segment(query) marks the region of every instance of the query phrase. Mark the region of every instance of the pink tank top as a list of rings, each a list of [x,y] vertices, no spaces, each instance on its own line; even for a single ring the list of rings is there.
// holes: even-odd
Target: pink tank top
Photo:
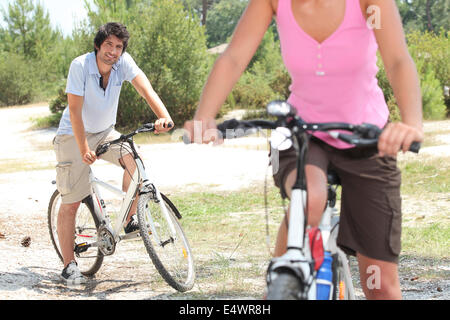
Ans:
[[[277,19],[277,24],[280,40],[282,57],[292,80],[288,102],[296,107],[299,116],[307,122],[346,122],[354,124],[360,124],[364,122],[374,124],[381,128],[386,124],[389,114],[383,93],[378,84],[376,76],[378,69],[376,64],[378,47],[373,31],[367,25],[361,10],[359,0],[346,0],[345,16],[341,24],[334,33],[320,44],[300,28],[293,14],[290,0],[278,0]],[[327,133],[317,132],[316,136],[333,146],[342,149],[352,146],[332,138]]]

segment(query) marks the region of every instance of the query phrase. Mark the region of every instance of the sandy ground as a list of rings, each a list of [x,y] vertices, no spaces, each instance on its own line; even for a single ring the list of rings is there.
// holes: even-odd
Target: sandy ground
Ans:
[[[48,106],[0,109],[0,134],[3,138],[0,162],[2,166],[25,164],[37,169],[0,174],[0,231],[5,237],[0,239],[0,300],[21,299],[190,299],[205,289],[195,287],[191,293],[180,295],[162,282],[154,269],[142,267],[138,256],[133,263],[124,264],[123,260],[128,258],[125,248],[102,265],[101,273],[94,282],[83,289],[66,288],[59,279],[62,265],[58,260],[50,241],[47,228],[47,208],[49,199],[55,187],[50,183],[55,177],[54,167],[55,163],[54,153],[50,147],[55,130],[30,130],[30,118],[48,114]],[[267,151],[232,147],[235,143],[256,144],[251,140],[240,139],[219,147],[192,145],[187,146],[181,143],[142,145],[140,150],[156,184],[165,193],[184,191],[198,191],[206,188],[210,191],[235,190],[263,181],[267,168]],[[450,268],[447,262],[430,267],[427,261],[403,261],[404,264],[410,266],[425,264],[424,268],[435,268],[446,275],[438,281],[416,279],[408,274],[400,274],[404,299],[450,299]],[[93,168],[96,175],[103,180],[116,183],[120,182],[121,170],[100,160]],[[446,138],[446,146],[421,149],[421,154],[441,154],[450,155],[450,146]],[[28,235],[33,240],[27,248],[20,245],[21,238]],[[448,210],[448,199],[443,199],[444,210]],[[255,143],[264,145],[265,138],[259,138]],[[142,257],[147,262],[143,265],[148,266],[148,257]],[[240,298],[254,299],[255,295]],[[210,298],[225,298],[219,295]],[[363,296],[359,290],[358,297]],[[264,286],[260,280],[259,286]]]

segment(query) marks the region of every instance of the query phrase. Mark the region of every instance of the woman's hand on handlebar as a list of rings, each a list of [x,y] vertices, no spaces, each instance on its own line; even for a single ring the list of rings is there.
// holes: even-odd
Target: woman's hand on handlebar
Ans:
[[[190,139],[190,142],[201,144],[207,144],[211,142],[215,145],[223,143],[223,139],[219,135],[215,119],[211,118],[199,119],[194,118],[194,119],[190,121],[186,121],[184,125],[185,132],[185,136],[187,136],[187,139]]]
[[[414,141],[421,142],[423,141],[423,131],[413,126],[411,126],[401,122],[396,123],[389,123],[385,128],[381,134],[379,138],[378,144],[378,148],[380,156],[388,155],[392,156],[396,156],[399,150],[402,150],[403,152],[407,152]]]
[[[159,118],[159,119],[155,121],[155,128],[154,133],[156,134],[166,132],[170,130],[174,127],[174,123],[173,123],[172,119],[168,118]]]

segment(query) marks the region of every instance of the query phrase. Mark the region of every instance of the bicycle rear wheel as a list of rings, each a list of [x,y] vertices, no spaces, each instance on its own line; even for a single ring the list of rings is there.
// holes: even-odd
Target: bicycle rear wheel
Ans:
[[[152,192],[140,196],[138,204],[137,216],[141,235],[148,253],[153,263],[160,274],[168,284],[178,291],[183,292],[190,290],[193,286],[195,278],[194,262],[192,252],[187,239],[178,220],[181,216],[176,208],[173,204],[165,195],[161,194],[162,198],[162,203],[157,202]],[[168,217],[162,213],[161,204],[167,209]],[[170,224],[174,227],[175,235],[170,231]]]
[[[90,196],[81,203],[76,215],[75,230],[74,245],[74,249],[87,241],[92,242],[97,239],[97,229],[99,224],[90,201]],[[95,274],[100,269],[104,257],[97,247],[92,247],[83,252],[75,252],[75,259],[82,274],[88,276]],[[57,229],[59,208],[61,204],[61,195],[57,189],[53,194],[50,200],[48,210],[48,226],[52,243],[60,260],[63,262],[63,258],[60,249]]]

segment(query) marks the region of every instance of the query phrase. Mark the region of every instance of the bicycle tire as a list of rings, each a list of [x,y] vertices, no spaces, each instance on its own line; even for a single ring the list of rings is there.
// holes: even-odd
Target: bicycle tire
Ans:
[[[337,253],[333,257],[333,264],[332,268],[333,272],[333,291],[332,300],[352,300],[351,294],[351,290],[353,290],[353,287],[351,283],[348,283],[348,281],[352,281],[350,274],[350,279],[346,279],[345,272],[343,264],[348,262],[343,262]]]
[[[333,254],[332,271],[332,277],[333,289],[332,300],[342,300],[342,294],[340,284],[342,280],[342,276],[340,268],[340,264],[341,262],[337,254]]]
[[[268,287],[267,296],[267,300],[304,300],[302,293],[304,287],[299,278],[291,271],[287,269],[282,269],[278,271],[277,270],[277,274],[271,282]]]
[[[77,212],[75,228],[79,232],[75,232],[74,247],[83,242],[88,238],[92,238],[96,239],[99,223],[95,214],[92,206],[89,202],[90,195],[89,197],[82,201]],[[98,248],[93,248],[83,253],[75,253],[75,259],[82,274],[86,276],[92,276],[99,270],[103,262],[104,256]],[[48,225],[51,241],[56,252],[62,263],[63,259],[59,246],[59,240],[57,234],[57,221],[61,196],[58,190],[56,190],[51,197],[48,208]],[[94,249],[96,252],[92,253]]]
[[[172,222],[175,228],[177,239],[173,239],[168,232],[168,223],[160,208],[159,204],[155,200],[152,193],[147,193],[140,196],[138,204],[137,216],[140,229],[141,236],[147,251],[155,267],[159,273],[168,284],[178,291],[183,292],[190,290],[194,286],[195,276],[194,262],[191,248],[179,221],[180,214],[175,206],[165,195],[161,193],[162,199]],[[155,236],[151,231],[149,219],[155,222],[154,224],[158,234],[161,238],[158,244]]]

